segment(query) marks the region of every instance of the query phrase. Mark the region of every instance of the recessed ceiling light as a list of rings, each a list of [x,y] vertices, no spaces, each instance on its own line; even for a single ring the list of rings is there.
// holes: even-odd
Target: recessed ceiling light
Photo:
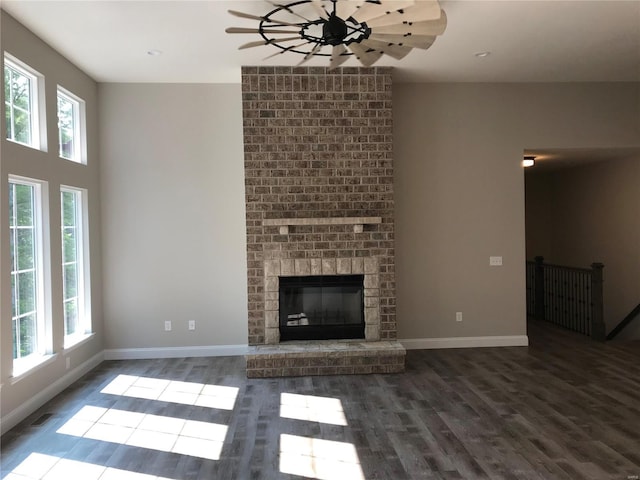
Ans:
[[[162,54],[163,52],[159,50],[155,49],[154,49],[147,51],[147,53],[150,56],[158,56]]]
[[[489,51],[482,51],[474,54],[474,56],[478,57],[479,58],[484,58],[490,55],[492,53]]]

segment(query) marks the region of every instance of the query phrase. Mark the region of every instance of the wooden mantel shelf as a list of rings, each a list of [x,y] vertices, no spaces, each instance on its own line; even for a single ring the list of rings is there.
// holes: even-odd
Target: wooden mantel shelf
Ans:
[[[368,224],[377,224],[382,223],[382,217],[325,217],[323,218],[293,218],[271,219],[264,219],[262,223],[265,226],[292,226],[325,225],[345,225]]]
[[[365,224],[378,224],[382,223],[382,217],[326,217],[322,218],[293,218],[271,219],[264,219],[262,223],[265,226],[280,226],[280,234],[287,235],[289,226],[305,226],[328,225],[353,225],[355,233],[361,233]]]

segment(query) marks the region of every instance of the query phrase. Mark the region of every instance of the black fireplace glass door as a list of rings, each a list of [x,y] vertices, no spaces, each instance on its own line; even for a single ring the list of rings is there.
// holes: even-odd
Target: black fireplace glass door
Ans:
[[[364,338],[363,283],[364,275],[337,275],[328,276],[280,277],[279,300],[281,341],[292,340],[337,339]]]

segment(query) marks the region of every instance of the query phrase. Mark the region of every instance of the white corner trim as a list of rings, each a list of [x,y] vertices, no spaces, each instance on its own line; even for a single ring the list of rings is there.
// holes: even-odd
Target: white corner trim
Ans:
[[[400,339],[399,341],[407,350],[416,349],[436,349],[459,348],[496,347],[527,346],[529,344],[527,335],[516,335],[514,336],[493,336],[471,337],[428,338],[416,339]]]
[[[239,356],[247,354],[248,350],[248,345],[219,345],[215,346],[168,347],[152,348],[136,348],[114,349],[104,350],[104,356],[105,360],[152,359],[163,358],[199,357],[222,356]]]
[[[68,372],[57,380],[44,388],[12,411],[1,417],[0,422],[0,432],[3,434],[12,428],[58,394],[103,362],[104,358],[103,352],[100,352]]]

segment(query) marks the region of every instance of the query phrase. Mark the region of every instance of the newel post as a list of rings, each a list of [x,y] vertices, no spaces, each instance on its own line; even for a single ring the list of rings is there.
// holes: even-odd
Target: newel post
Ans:
[[[604,265],[601,263],[592,263],[592,280],[591,284],[592,290],[592,298],[591,333],[591,337],[595,340],[602,341],[606,341],[606,329],[604,321],[603,306],[603,271]]]
[[[534,314],[535,318],[541,320],[545,318],[544,300],[545,296],[544,287],[544,269],[543,264],[544,258],[541,256],[533,257],[535,262],[534,269],[534,286],[535,296],[534,300],[535,308]]]

